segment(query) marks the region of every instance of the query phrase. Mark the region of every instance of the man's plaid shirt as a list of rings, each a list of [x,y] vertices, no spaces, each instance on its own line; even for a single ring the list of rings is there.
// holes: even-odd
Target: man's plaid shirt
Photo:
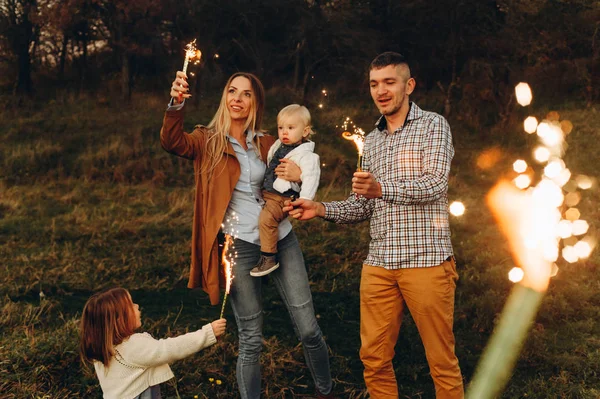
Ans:
[[[363,170],[372,173],[381,186],[382,198],[366,199],[352,194],[347,200],[325,203],[325,219],[340,223],[354,223],[370,218],[370,232],[371,240],[365,264],[393,269],[437,266],[453,254],[450,238],[447,191],[450,166],[454,153],[450,128],[446,120],[438,114],[421,110],[415,103],[411,103],[405,124],[392,133],[388,132],[386,120],[383,116],[376,122],[376,128],[366,137],[364,149]]]

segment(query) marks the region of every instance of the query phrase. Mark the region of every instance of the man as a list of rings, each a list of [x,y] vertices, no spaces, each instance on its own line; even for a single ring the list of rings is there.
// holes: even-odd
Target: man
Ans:
[[[360,293],[361,345],[360,356],[365,368],[364,373],[365,382],[372,399],[398,398],[398,390],[392,362],[405,306],[409,309],[422,339],[438,399],[464,398],[462,377],[454,349],[455,342],[453,332],[454,293],[458,277],[451,244],[447,208],[447,189],[450,164],[454,153],[450,128],[446,120],[438,114],[422,110],[408,98],[416,86],[405,58],[398,53],[387,52],[375,57],[369,71],[371,96],[381,114],[375,129],[365,138],[363,171],[354,173],[352,181],[353,194],[344,201],[322,203],[299,199],[285,209],[296,219],[307,220],[317,216],[338,223],[353,223],[370,219],[370,241],[369,252],[362,269]]]

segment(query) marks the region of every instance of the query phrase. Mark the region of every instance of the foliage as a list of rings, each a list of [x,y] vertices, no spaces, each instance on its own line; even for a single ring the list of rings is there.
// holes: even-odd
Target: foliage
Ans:
[[[2,398],[36,398],[101,397],[96,377],[81,366],[77,354],[78,322],[84,302],[93,291],[116,285],[128,288],[142,308],[144,329],[157,337],[171,336],[199,327],[219,316],[220,307],[210,307],[205,293],[186,289],[193,200],[193,170],[190,163],[164,153],[157,139],[166,99],[135,93],[128,104],[106,102],[90,96],[58,95],[54,100],[0,108],[0,260],[0,369]],[[468,384],[511,286],[505,275],[514,263],[484,203],[487,190],[508,169],[516,155],[528,158],[532,143],[517,124],[478,131],[465,121],[451,120],[456,148],[450,183],[450,200],[463,200],[468,212],[461,218],[452,218],[453,241],[461,275],[456,296],[455,328],[458,358]],[[598,398],[600,383],[597,372],[600,349],[600,296],[597,276],[600,258],[597,250],[589,260],[575,264],[561,263],[559,275],[554,278],[508,388],[502,397],[563,398]],[[330,349],[336,391],[341,398],[366,398],[358,352],[360,346],[358,300],[361,261],[367,256],[368,224],[338,226],[322,221],[294,224],[307,262],[317,316]],[[283,304],[272,284],[267,283],[263,299],[265,306],[265,344],[262,359],[264,396],[270,398],[307,397],[313,390],[312,381]],[[329,102],[327,108],[313,111],[318,151],[325,165],[318,198],[326,200],[345,198],[349,191],[349,178],[355,165],[355,152],[334,127],[347,114],[364,128],[374,121],[373,106],[365,96]],[[235,369],[237,334],[230,308],[226,309],[229,327],[223,342],[172,366],[177,379],[162,390],[165,397],[232,398],[236,392]],[[407,314],[396,350],[395,366],[403,398],[434,398],[433,386],[415,325]],[[566,161],[573,173],[596,174],[599,114],[597,108],[582,110],[581,101],[563,105],[560,118],[571,120],[576,127],[569,137]],[[208,96],[188,106],[186,128],[209,121],[216,99]],[[580,209],[593,227],[600,223],[596,189],[584,193]],[[496,163],[484,169],[477,166],[480,153],[494,149]],[[273,132],[276,107],[267,114],[267,127]],[[543,116],[548,110],[540,104],[532,112]],[[424,97],[422,104],[434,101]]]

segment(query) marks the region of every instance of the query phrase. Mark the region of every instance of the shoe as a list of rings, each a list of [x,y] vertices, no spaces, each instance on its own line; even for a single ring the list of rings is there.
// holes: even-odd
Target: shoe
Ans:
[[[330,393],[326,395],[321,393],[317,390],[316,391],[316,398],[319,399],[335,399],[334,395],[333,394],[333,388]]]
[[[254,277],[259,277],[264,276],[270,273],[278,268],[279,264],[276,260],[276,256],[267,256],[261,255],[260,259],[256,266],[250,271],[250,275]]]

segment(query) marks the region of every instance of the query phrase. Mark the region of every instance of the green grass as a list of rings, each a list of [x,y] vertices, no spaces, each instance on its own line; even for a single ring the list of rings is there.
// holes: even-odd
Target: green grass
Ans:
[[[50,102],[0,110],[0,370],[0,391],[3,398],[61,398],[102,396],[94,374],[82,367],[77,355],[78,322],[83,305],[91,293],[110,286],[126,286],[143,309],[143,329],[160,338],[195,329],[218,317],[221,307],[211,307],[204,292],[186,289],[190,251],[193,193],[192,165],[161,150],[158,137],[165,101],[161,98],[139,96],[127,105],[98,105],[93,97],[61,98]],[[450,183],[449,199],[463,201],[468,209],[464,216],[450,219],[460,276],[456,296],[455,328],[458,358],[468,384],[512,285],[506,277],[514,262],[485,204],[485,194],[498,178],[510,171],[513,160],[519,156],[528,159],[534,139],[521,133],[519,125],[476,132],[463,127],[461,121],[452,121],[456,152]],[[573,264],[559,262],[560,271],[552,282],[503,398],[599,398],[600,380],[597,370],[600,358],[600,284],[597,276],[600,257],[597,250],[590,259]],[[336,390],[342,398],[366,398],[359,356],[359,285],[361,261],[367,256],[368,224],[339,226],[321,221],[294,224],[307,262],[318,320],[329,345]],[[273,286],[267,283],[264,296],[265,316],[265,345],[262,359],[264,398],[306,398],[314,388],[286,311]],[[228,307],[229,330],[221,343],[173,365],[176,380],[163,388],[164,397],[234,398],[237,339],[234,317]],[[375,118],[366,98],[352,106],[313,112],[319,154],[325,164],[318,198],[325,200],[342,199],[349,193],[349,181],[356,159],[350,143],[342,139],[335,127],[352,108],[354,119],[371,121]],[[407,314],[396,350],[395,366],[402,398],[434,398],[433,387],[416,327]],[[560,116],[574,123],[565,160],[574,174],[596,175],[600,117],[599,111],[568,104]],[[600,221],[597,187],[584,193],[579,208],[595,233]],[[209,97],[187,111],[186,127],[208,122],[216,102]],[[497,162],[486,169],[477,168],[478,155],[490,148],[497,148]],[[273,132],[274,112],[267,114],[267,128]],[[535,114],[543,116],[548,109],[538,109]]]

